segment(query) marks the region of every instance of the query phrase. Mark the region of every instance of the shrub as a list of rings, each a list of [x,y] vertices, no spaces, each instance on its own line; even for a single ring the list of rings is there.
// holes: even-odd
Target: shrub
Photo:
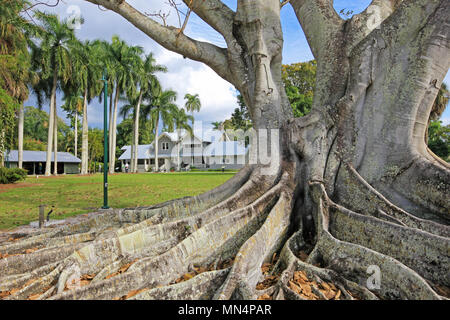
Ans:
[[[8,184],[13,183],[17,181],[25,180],[25,179],[27,175],[27,171],[23,169],[17,168],[12,168],[0,167],[0,184]]]

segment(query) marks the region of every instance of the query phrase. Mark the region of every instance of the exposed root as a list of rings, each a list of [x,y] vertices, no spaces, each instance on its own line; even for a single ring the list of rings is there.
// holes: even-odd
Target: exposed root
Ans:
[[[174,299],[187,300],[208,300],[212,298],[214,294],[225,279],[230,269],[230,268],[221,270],[205,272],[200,274],[189,280],[175,284],[158,288],[151,289],[143,292],[129,299],[131,300],[154,300],[169,299],[176,300]]]
[[[264,260],[269,259],[272,255],[280,246],[287,233],[289,224],[290,213],[292,209],[292,198],[291,194],[283,192],[275,205],[272,209],[267,219],[261,229],[250,238],[246,242],[241,248],[236,256],[235,262],[226,281],[216,295],[217,299],[230,299],[237,289],[238,296],[244,299],[255,298],[255,288],[257,283],[262,276],[260,267]],[[247,290],[241,290],[244,283]],[[244,294],[252,294],[248,297]]]
[[[120,248],[120,253],[130,253],[137,252],[139,248],[147,247],[145,229],[113,239],[109,239],[84,247],[71,257],[72,264],[64,270],[60,277],[59,293],[51,299],[88,299],[94,297],[98,299],[111,299],[118,296],[122,296],[133,290],[139,290],[145,287],[152,287],[169,284],[171,280],[187,272],[189,264],[203,264],[213,260],[218,256],[228,252],[228,255],[235,254],[239,247],[261,224],[265,219],[268,213],[267,209],[272,207],[271,203],[276,200],[282,184],[278,184],[255,202],[245,207],[218,218],[195,231],[170,250],[155,257],[146,257],[139,260],[130,267],[127,272],[114,277],[96,282],[93,281],[90,285],[66,292],[62,291],[63,286],[74,272],[74,268],[80,270],[79,273],[95,273],[95,269],[99,269],[99,264],[109,260],[112,264],[117,259],[119,251],[115,251],[114,247]],[[216,234],[222,230],[223,237],[210,238],[212,234]],[[112,251],[104,250],[109,247]]]
[[[253,168],[247,169],[224,188],[195,197],[175,200],[147,208],[123,209],[96,215],[85,221],[7,243],[0,247],[4,256],[0,261],[0,298],[11,299],[265,299],[329,300],[382,299],[441,299],[448,287],[449,245],[449,227],[411,215],[393,204],[371,186],[350,166],[342,165],[338,175],[338,183],[345,183],[347,189],[340,187],[332,201],[328,196],[322,181],[312,181],[304,191],[294,180],[293,167],[285,163],[278,175],[265,176]],[[370,285],[368,267],[380,270],[381,280],[380,287]],[[292,217],[292,211],[300,215],[313,215],[315,237],[310,237],[310,225],[303,223],[303,217]],[[310,203],[296,201],[297,194],[308,193]],[[298,230],[292,230],[292,221],[300,221]]]
[[[349,164],[342,166],[339,175],[340,180],[345,184],[345,188],[341,188],[337,197],[339,202],[343,205],[356,212],[363,214],[367,214],[388,221],[400,223],[406,226],[426,231],[444,237],[450,237],[450,227],[432,221],[419,218],[394,205],[361,177],[355,169]]]
[[[398,299],[402,298],[413,299],[439,299],[439,295],[436,294],[425,280],[415,272],[397,260],[393,258],[360,245],[338,240],[331,235],[328,230],[334,222],[331,217],[330,208],[330,203],[323,186],[319,183],[312,183],[313,192],[313,198],[316,204],[316,209],[317,227],[319,231],[319,239],[313,253],[313,261],[319,261],[328,268],[334,270],[347,278],[359,283],[364,283],[368,278],[367,273],[371,265],[379,270],[382,277],[382,285],[378,288],[374,288],[379,296],[390,299]],[[389,227],[395,226],[399,228],[405,228],[389,223]],[[358,232],[364,232],[363,229]]]

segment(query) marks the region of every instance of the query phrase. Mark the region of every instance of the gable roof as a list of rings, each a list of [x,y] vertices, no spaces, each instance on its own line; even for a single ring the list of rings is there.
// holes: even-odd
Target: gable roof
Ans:
[[[23,150],[23,162],[46,162],[46,158],[47,152],[45,151],[35,151]],[[70,153],[66,152],[57,152],[57,161],[63,163],[81,163],[81,160]],[[18,162],[18,150],[11,150],[9,154],[9,162]],[[52,163],[54,160],[54,154],[52,151],[51,159]]]

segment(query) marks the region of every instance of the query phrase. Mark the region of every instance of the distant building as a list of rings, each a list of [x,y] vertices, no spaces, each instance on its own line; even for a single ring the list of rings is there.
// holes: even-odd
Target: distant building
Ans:
[[[45,174],[46,158],[47,151],[33,151],[23,150],[23,163],[22,165],[23,169],[27,170],[29,175],[40,174]],[[57,156],[58,174],[75,174],[79,173],[79,165],[81,162],[81,160],[70,153],[66,152],[57,152]],[[11,150],[8,155],[8,160],[11,168],[18,167],[18,150]],[[51,162],[51,172],[53,172],[54,164],[54,154],[52,151]],[[6,153],[5,156],[6,159]]]
[[[158,142],[158,153],[159,169],[167,171],[173,168],[177,169],[179,160],[182,168],[193,167],[207,169],[241,169],[247,162],[249,146],[245,146],[244,141],[233,141],[223,132],[214,130],[204,135],[207,137],[192,136],[182,129],[180,135],[176,132],[170,133],[164,132],[159,135]],[[138,171],[143,172],[155,169],[155,154],[154,141],[151,144],[138,146]],[[123,169],[126,163],[130,164],[131,154],[131,146],[122,146],[123,153],[119,158]]]

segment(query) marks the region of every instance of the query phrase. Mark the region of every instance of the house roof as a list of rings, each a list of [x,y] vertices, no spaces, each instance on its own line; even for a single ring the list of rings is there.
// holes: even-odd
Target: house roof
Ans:
[[[46,162],[46,158],[47,152],[45,151],[35,151],[23,150],[23,162]],[[81,163],[81,160],[70,153],[66,152],[57,152],[57,161],[63,163]],[[11,150],[9,154],[9,162],[18,162],[18,150]],[[51,161],[54,161],[54,154],[52,151]]]

